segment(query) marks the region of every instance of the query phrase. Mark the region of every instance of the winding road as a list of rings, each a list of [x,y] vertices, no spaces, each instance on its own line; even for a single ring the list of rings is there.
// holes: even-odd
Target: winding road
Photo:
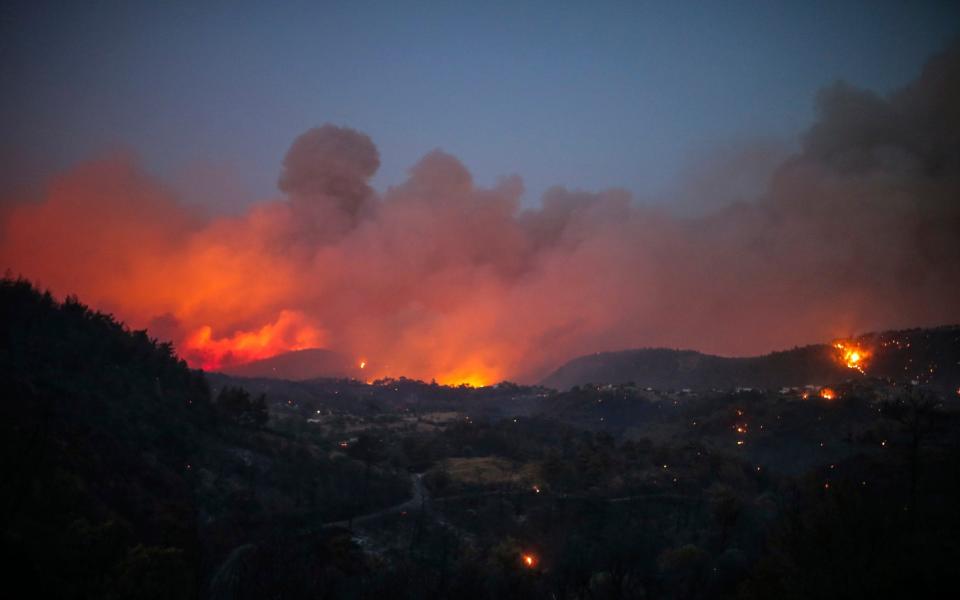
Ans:
[[[348,528],[354,526],[392,514],[412,511],[420,509],[424,507],[429,497],[427,490],[425,489],[422,481],[423,473],[415,473],[412,479],[412,497],[402,503],[383,509],[361,515],[356,516],[351,519],[325,523],[322,528],[339,527]]]
[[[392,514],[415,511],[425,509],[428,502],[432,501],[441,503],[466,499],[472,499],[488,496],[510,496],[520,494],[530,494],[530,490],[498,491],[478,492],[440,497],[432,500],[422,481],[423,473],[417,473],[412,476],[412,498],[396,505],[343,520],[325,523],[320,528],[328,528],[337,527],[350,528]],[[644,494],[611,498],[597,498],[589,496],[566,494],[556,494],[554,498],[569,500],[587,499],[612,503],[622,503],[643,500],[649,501],[654,500],[670,502],[696,502],[695,498],[675,494],[650,493]]]

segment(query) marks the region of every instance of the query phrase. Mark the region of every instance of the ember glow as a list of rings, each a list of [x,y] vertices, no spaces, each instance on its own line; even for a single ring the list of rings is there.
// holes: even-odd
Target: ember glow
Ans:
[[[821,398],[828,400],[834,400],[837,396],[836,392],[832,388],[828,387],[825,387],[820,390],[820,394]]]
[[[532,554],[528,553],[524,553],[521,557],[522,562],[525,567],[529,568],[533,568],[536,566],[537,560],[536,556]]]

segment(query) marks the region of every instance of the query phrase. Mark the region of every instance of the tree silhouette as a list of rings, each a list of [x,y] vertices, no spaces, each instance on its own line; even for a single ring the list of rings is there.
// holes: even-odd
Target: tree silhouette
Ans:
[[[916,514],[918,498],[918,481],[919,477],[921,445],[935,429],[940,421],[940,398],[931,390],[915,386],[893,399],[884,402],[881,406],[881,414],[885,417],[899,423],[903,432],[908,436],[907,456],[910,472],[910,509]]]
[[[254,398],[243,388],[230,386],[226,386],[219,393],[216,400],[217,407],[226,418],[232,422],[243,427],[260,428],[267,423],[269,416],[265,395],[261,394]]]

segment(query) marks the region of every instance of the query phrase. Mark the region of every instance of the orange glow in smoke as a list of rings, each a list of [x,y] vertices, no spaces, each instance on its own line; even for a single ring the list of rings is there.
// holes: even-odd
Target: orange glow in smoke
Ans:
[[[836,398],[836,393],[833,389],[828,387],[825,387],[820,390],[820,396],[824,399],[828,400],[832,400]]]
[[[705,275],[700,258],[738,255],[712,243],[693,222],[651,219],[603,193],[581,199],[564,191],[540,209],[521,210],[518,185],[478,188],[455,158],[431,154],[411,172],[410,182],[382,195],[357,198],[354,192],[367,189],[367,165],[379,162],[375,153],[354,138],[341,157],[301,155],[291,163],[303,181],[345,181],[343,198],[307,188],[283,189],[285,196],[257,203],[237,214],[207,214],[184,203],[126,156],[85,163],[50,181],[42,199],[7,206],[0,214],[0,263],[59,294],[76,294],[84,302],[160,339],[173,341],[178,354],[195,368],[217,370],[312,347],[335,353],[338,367],[316,366],[371,380],[404,376],[448,385],[487,386],[507,378],[535,382],[569,359],[592,350],[654,344],[677,348],[703,339],[702,326],[677,327],[690,312],[713,306],[713,299],[690,297]],[[789,305],[757,328],[764,336],[745,336],[727,323],[753,322],[766,305],[754,304],[768,295],[760,292],[717,317],[720,327],[706,351],[739,354],[769,349],[828,331],[843,331],[831,316],[842,313],[825,293],[825,306]],[[732,271],[731,282],[752,279],[778,290],[779,261],[748,268],[754,261],[730,260],[729,269],[757,268],[771,271]],[[837,345],[840,363],[863,372],[871,354],[845,339]],[[663,241],[677,244],[677,262],[661,269],[656,247]],[[778,314],[784,309],[805,311],[793,324]],[[808,317],[824,315],[817,330],[807,330]],[[788,273],[788,281],[809,280],[805,273]],[[341,131],[323,143],[351,138]],[[953,310],[948,293],[940,304]],[[621,298],[644,298],[644,302],[623,302]]]
[[[531,553],[524,553],[521,558],[524,565],[528,568],[534,568],[537,562],[537,558]]]

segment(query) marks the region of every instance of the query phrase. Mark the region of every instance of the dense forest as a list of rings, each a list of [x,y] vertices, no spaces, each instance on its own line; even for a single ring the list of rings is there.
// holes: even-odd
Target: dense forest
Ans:
[[[299,541],[295,531],[305,523],[321,523],[402,499],[408,492],[407,478],[379,470],[369,472],[361,460],[343,456],[333,458],[313,444],[266,429],[267,407],[263,400],[236,388],[225,388],[214,398],[202,372],[190,370],[169,345],[150,339],[144,331],[129,331],[108,315],[92,311],[71,297],[61,304],[24,281],[3,280],[0,286],[0,367],[7,392],[3,404],[3,545],[10,573],[37,597],[80,598],[184,598],[206,596],[214,569],[230,551],[248,541],[280,539],[292,548],[306,544],[320,552],[339,552],[343,544],[335,536]]]
[[[0,285],[0,367],[6,389],[3,410],[3,550],[12,588],[30,590],[30,596],[66,598],[826,598],[931,597],[958,584],[955,566],[960,556],[960,423],[956,393],[905,377],[867,377],[840,371],[829,389],[660,390],[634,384],[580,385],[564,392],[506,383],[486,388],[454,388],[404,379],[363,383],[345,378],[296,382],[239,378],[190,370],[171,347],[68,298],[62,303],[23,280],[4,279]],[[957,361],[958,344],[940,341],[935,356],[905,354],[901,360]]]

